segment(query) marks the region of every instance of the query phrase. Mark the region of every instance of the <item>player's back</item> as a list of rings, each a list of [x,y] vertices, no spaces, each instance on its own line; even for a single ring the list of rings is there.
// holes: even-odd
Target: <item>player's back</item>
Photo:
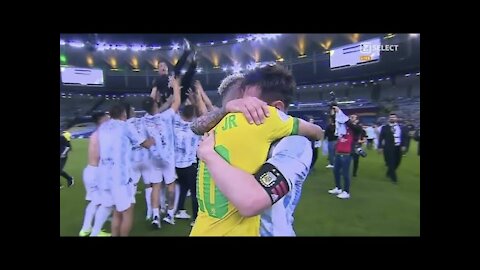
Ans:
[[[180,168],[184,168],[189,166],[196,161],[196,152],[200,140],[200,136],[196,135],[191,129],[192,122],[183,120],[180,115],[176,114],[174,121],[174,132],[175,140],[174,138],[175,152],[175,161],[176,167]]]
[[[293,118],[274,108],[269,106],[270,117],[265,119],[265,123],[261,125],[249,124],[242,113],[228,113],[214,129],[215,135],[215,151],[233,166],[252,174],[256,172],[266,160],[270,145],[275,140],[298,132],[298,119]],[[259,236],[260,216],[242,217],[238,211],[216,187],[204,162],[200,162],[197,175],[197,197],[199,205],[199,213],[190,236],[206,236],[210,235],[227,236]]]
[[[133,117],[127,120],[128,129],[129,128],[130,128],[132,133],[136,132],[142,137],[148,137],[147,134],[144,123],[144,118],[139,118]],[[149,159],[149,151],[145,148],[139,145],[137,145],[132,147],[132,156],[131,161],[134,162],[143,162]]]
[[[98,130],[95,130],[91,135],[89,138],[88,151],[88,165],[98,167],[100,154],[98,139]]]
[[[119,181],[124,182],[128,181],[130,177],[129,173],[132,144],[127,133],[128,133],[126,122],[114,119],[111,119],[104,123],[98,130],[99,134],[100,156],[100,161],[99,166],[102,170],[102,184],[109,185],[114,181],[119,182]]]
[[[175,113],[172,108],[165,111],[152,115],[148,114],[144,116],[143,120],[147,134],[155,140],[155,145],[150,148],[150,158],[167,162],[171,165],[175,163],[174,156],[174,144],[173,125],[173,121]]]

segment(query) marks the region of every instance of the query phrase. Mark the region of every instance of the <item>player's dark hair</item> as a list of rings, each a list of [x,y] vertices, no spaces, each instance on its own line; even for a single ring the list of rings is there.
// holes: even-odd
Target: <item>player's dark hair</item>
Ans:
[[[261,90],[261,99],[266,102],[270,103],[280,99],[287,107],[292,102],[295,88],[296,88],[296,82],[291,72],[280,66],[274,65],[267,65],[267,66],[255,69],[245,75],[245,78],[240,88],[245,89],[246,86],[258,86]]]
[[[142,103],[142,107],[147,113],[152,114],[153,112],[155,101],[152,97],[146,97],[143,101]]]
[[[124,105],[120,103],[113,104],[109,111],[110,117],[114,119],[119,119],[125,110],[125,106]]]
[[[192,105],[187,105],[183,107],[182,112],[181,112],[184,117],[188,119],[191,119],[189,118],[193,117],[194,113],[194,106]]]
[[[93,113],[91,117],[93,121],[94,121],[96,125],[98,125],[101,118],[107,115],[106,112],[95,112],[97,113]]]

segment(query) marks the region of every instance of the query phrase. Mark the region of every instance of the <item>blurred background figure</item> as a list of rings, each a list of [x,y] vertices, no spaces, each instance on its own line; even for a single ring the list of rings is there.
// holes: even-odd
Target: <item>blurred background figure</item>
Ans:
[[[63,170],[67,161],[69,152],[72,151],[72,147],[70,142],[71,140],[71,133],[70,133],[66,131],[60,135],[60,175],[67,180],[67,187],[71,187],[74,183],[74,178],[67,173]],[[63,186],[60,182],[60,190],[61,188],[62,190]]]

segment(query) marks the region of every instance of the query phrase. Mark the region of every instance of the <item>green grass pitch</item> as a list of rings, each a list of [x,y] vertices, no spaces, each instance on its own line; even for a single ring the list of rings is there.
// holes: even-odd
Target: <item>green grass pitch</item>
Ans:
[[[399,179],[399,185],[392,184],[385,176],[386,170],[383,161],[383,156],[372,150],[368,152],[368,157],[360,159],[358,177],[352,178],[351,191],[351,198],[347,200],[341,200],[327,193],[328,189],[334,187],[332,170],[324,167],[328,164],[326,158],[320,154],[314,169],[307,179],[304,185],[301,199],[296,209],[294,226],[297,236],[420,236],[420,159],[417,155],[417,143],[413,141],[408,154],[403,159],[397,172]],[[82,172],[87,163],[87,139],[77,139],[72,141],[73,149],[64,169],[76,179],[73,187],[60,190],[60,236],[77,236],[81,229],[86,201],[84,200],[85,192],[82,179]],[[162,222],[161,230],[154,230],[145,220],[146,207],[142,181],[140,181],[138,190],[143,192],[136,195],[135,218],[131,236],[188,236],[190,231],[190,221],[177,219],[174,226]],[[188,196],[185,204],[189,213],[191,213],[191,203]],[[66,186],[66,179],[60,178],[61,183]],[[105,227],[110,232],[109,221]]]

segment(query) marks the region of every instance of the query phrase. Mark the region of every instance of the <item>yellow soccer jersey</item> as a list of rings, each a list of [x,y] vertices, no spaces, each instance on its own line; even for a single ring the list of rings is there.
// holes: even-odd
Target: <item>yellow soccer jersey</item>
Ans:
[[[215,135],[215,150],[220,155],[231,165],[253,174],[257,171],[266,160],[271,143],[276,140],[291,135],[298,134],[298,119],[287,115],[273,107],[269,107],[270,117],[266,118],[263,125],[249,124],[242,113],[229,113],[214,127]],[[204,162],[199,163],[197,175],[197,196],[199,207],[198,217],[192,230],[190,236],[259,236],[260,216],[248,217],[242,217],[238,211],[217,188]]]

